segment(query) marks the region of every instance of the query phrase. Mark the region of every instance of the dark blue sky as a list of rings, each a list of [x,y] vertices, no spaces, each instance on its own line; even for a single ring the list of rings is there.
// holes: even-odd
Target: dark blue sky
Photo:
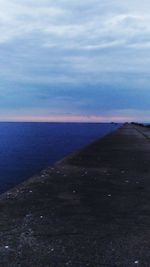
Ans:
[[[91,0],[82,1],[64,0],[29,0],[0,0],[0,120],[18,120],[79,121],[123,121],[130,120],[149,121],[150,113],[150,88],[150,17],[149,13],[150,3],[137,0],[129,1],[111,0],[107,1]]]

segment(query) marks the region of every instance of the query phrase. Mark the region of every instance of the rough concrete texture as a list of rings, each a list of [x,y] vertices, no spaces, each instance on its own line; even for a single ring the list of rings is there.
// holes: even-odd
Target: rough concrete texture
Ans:
[[[150,130],[143,127],[134,126],[130,124],[125,124],[122,128],[87,147],[80,152],[65,159],[54,166],[44,171],[38,176],[34,177],[17,187],[2,195],[0,199],[0,267],[62,267],[66,266],[71,267],[99,267],[103,266],[110,267],[128,267],[132,266],[145,267],[150,267],[150,138]]]

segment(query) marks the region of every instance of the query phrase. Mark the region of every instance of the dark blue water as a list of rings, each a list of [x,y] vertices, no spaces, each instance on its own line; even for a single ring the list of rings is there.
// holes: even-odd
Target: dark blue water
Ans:
[[[38,173],[40,171],[44,168],[63,158],[65,156],[79,149],[88,144],[96,139],[101,137],[107,134],[116,129],[120,125],[112,124],[92,124],[70,123],[0,123],[0,192],[3,192],[23,181],[34,174]]]

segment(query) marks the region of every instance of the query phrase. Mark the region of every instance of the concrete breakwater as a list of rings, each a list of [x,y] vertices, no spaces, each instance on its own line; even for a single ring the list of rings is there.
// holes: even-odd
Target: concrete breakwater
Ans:
[[[128,267],[133,266],[150,267],[150,221],[150,130],[145,127],[136,126],[131,124],[125,124],[121,128],[109,135],[87,147],[78,153],[68,157],[54,166],[45,170],[39,175],[34,177],[22,184],[0,196],[0,266],[9,267],[62,267],[66,266],[75,267],[99,267],[104,266],[113,267]]]

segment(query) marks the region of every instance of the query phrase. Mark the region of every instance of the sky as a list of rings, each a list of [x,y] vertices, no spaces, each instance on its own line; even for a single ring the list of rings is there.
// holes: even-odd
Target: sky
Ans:
[[[136,121],[150,122],[150,117],[150,4],[149,0],[128,0],[124,1],[116,0],[82,0],[0,0],[0,121],[79,121],[83,122]]]

